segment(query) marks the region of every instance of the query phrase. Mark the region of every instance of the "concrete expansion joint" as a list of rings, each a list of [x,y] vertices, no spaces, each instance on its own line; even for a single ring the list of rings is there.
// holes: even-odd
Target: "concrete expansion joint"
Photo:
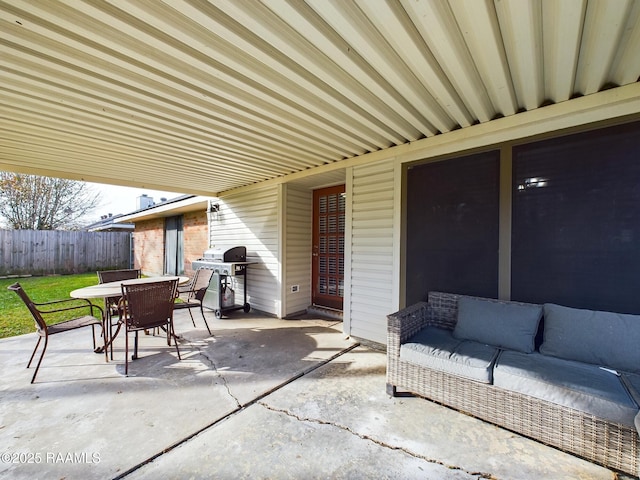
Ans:
[[[414,452],[404,447],[389,444],[383,441],[362,433],[354,431],[347,426],[336,423],[315,418],[305,417],[296,414],[288,410],[274,407],[264,402],[258,401],[257,404],[271,411],[289,416],[297,421],[331,426],[340,429],[353,435],[387,449],[403,452],[410,456],[427,462],[445,467],[451,470],[457,470],[465,473],[478,479],[497,480],[492,474],[480,472],[470,472],[461,467],[453,465],[448,465],[443,462]]]

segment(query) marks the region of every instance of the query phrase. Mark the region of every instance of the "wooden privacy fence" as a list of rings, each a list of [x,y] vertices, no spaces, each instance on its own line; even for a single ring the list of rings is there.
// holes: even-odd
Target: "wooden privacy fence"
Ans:
[[[0,230],[0,276],[15,275],[41,275],[81,273],[90,271],[125,268],[129,268],[132,256],[131,247],[131,233],[127,232],[46,231],[34,230]]]

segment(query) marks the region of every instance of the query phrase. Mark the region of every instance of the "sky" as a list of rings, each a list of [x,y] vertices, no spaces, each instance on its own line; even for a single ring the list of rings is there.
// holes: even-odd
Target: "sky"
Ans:
[[[100,193],[101,197],[101,206],[97,208],[90,216],[92,221],[99,221],[101,216],[106,215],[110,213],[114,215],[131,213],[137,209],[137,199],[143,194],[153,198],[155,203],[159,203],[162,198],[170,199],[182,195],[182,193],[170,192],[118,186],[93,183],[88,183],[92,190]]]

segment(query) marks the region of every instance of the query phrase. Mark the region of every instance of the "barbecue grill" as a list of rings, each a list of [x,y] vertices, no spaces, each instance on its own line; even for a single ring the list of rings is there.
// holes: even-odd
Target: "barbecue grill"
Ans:
[[[247,265],[251,263],[246,261],[246,247],[242,246],[226,247],[208,249],[204,252],[203,257],[192,262],[192,269],[204,268],[214,270],[202,301],[202,306],[214,310],[216,318],[221,318],[223,313],[242,309],[247,314],[250,310],[250,306],[247,300]],[[242,287],[244,302],[236,305],[236,290]]]
[[[217,273],[228,275],[233,275],[242,274],[246,268],[246,247],[242,246],[227,248],[215,248],[209,249],[204,252],[203,257],[192,262],[192,268],[195,270],[199,268],[205,268],[213,270]]]

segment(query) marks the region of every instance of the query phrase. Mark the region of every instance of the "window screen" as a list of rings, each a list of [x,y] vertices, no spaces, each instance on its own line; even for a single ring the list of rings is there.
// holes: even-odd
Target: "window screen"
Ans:
[[[410,167],[407,174],[407,278],[406,287],[408,304],[424,299],[428,291],[435,290],[497,298],[498,282],[498,239],[499,213],[498,209],[499,189],[499,151],[492,151],[460,158]]]
[[[512,298],[520,301],[549,302],[584,308],[640,313],[640,190],[640,122],[543,141],[515,148],[513,154]]]

